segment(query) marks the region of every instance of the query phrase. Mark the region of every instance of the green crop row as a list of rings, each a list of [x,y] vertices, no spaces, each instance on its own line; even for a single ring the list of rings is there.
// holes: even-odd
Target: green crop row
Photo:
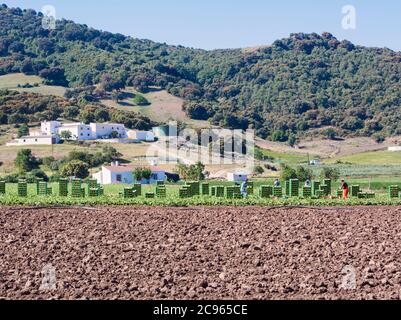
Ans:
[[[0,205],[6,205],[10,206],[15,205],[44,206],[42,205],[64,205],[68,206],[73,205],[98,206],[107,205],[113,206],[126,205],[157,206],[355,206],[364,205],[368,206],[375,205],[401,205],[401,199],[390,199],[385,196],[380,196],[373,199],[364,199],[352,198],[347,200],[337,199],[318,199],[286,198],[280,199],[274,198],[268,199],[264,199],[254,196],[244,199],[235,199],[219,198],[207,196],[200,196],[182,199],[177,196],[173,196],[166,198],[145,198],[145,196],[129,199],[107,195],[96,197],[79,198],[52,196],[36,196],[20,197],[16,195],[0,195]]]

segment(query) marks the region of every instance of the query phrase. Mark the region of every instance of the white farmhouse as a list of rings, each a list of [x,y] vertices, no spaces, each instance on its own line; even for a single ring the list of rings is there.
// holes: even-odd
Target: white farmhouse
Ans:
[[[22,146],[26,145],[30,146],[39,145],[49,145],[56,144],[60,141],[59,140],[57,136],[48,135],[42,136],[36,135],[38,136],[25,136],[14,140],[7,143],[6,146]]]
[[[145,166],[144,167],[151,169],[152,173],[151,179],[147,180],[140,181],[136,181],[133,173],[135,169],[142,166],[121,165],[117,162],[112,164],[109,166],[103,166],[101,171],[93,175],[93,178],[97,180],[101,184],[105,185],[116,184],[132,184],[138,182],[145,184],[154,184],[158,181],[166,181],[167,178],[165,170],[158,167],[153,166],[149,167]]]
[[[107,123],[92,123],[88,125],[81,123],[73,123],[63,124],[57,121],[51,121],[49,122],[42,122],[41,127],[42,133],[48,135],[60,135],[64,132],[69,132],[71,136],[71,140],[85,141],[103,139],[109,139],[113,138],[114,133],[118,139],[125,139],[128,137],[126,128],[123,124]]]

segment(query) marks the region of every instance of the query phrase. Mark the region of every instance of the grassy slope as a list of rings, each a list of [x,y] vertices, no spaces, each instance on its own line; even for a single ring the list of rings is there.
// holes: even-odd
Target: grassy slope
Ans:
[[[182,122],[192,127],[199,128],[210,127],[210,122],[193,120],[188,117],[182,109],[184,101],[183,99],[176,97],[163,90],[156,90],[145,94],[139,93],[143,96],[150,102],[150,106],[135,106],[132,101],[132,98],[127,98],[122,100],[118,103],[112,100],[103,100],[101,101],[104,105],[126,111],[131,111],[138,112],[157,122],[165,122],[169,120],[174,120]],[[123,92],[130,94],[139,94],[133,87],[127,87]]]
[[[362,153],[341,157],[328,160],[327,163],[335,163],[339,161],[346,163],[349,163],[361,165],[401,165],[401,153],[399,152],[378,151],[376,152],[370,152]]]
[[[36,76],[28,76],[21,73],[14,73],[16,74],[11,74],[0,76],[0,89],[6,89],[15,90],[21,92],[31,92],[46,95],[51,95],[63,97],[66,91],[66,88],[58,86],[51,86],[43,85],[43,81],[40,77]],[[35,83],[39,84],[39,87],[29,88],[18,88],[18,85],[23,85],[27,84],[34,85]]]

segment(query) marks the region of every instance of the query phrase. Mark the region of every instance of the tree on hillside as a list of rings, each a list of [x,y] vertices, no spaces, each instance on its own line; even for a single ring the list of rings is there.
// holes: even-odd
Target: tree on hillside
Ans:
[[[73,177],[83,179],[87,178],[89,175],[89,168],[88,164],[83,162],[79,160],[73,160],[64,165],[61,170],[61,175],[64,177]]]
[[[18,128],[18,130],[17,134],[18,138],[20,138],[26,136],[30,135],[29,134],[29,127],[25,124],[24,124],[22,125]]]
[[[64,70],[63,68],[57,67],[54,67],[50,68],[44,69],[40,71],[39,76],[45,79],[45,83],[51,85],[65,86],[69,85],[65,77]]]
[[[138,94],[137,93],[132,101],[135,105],[140,106],[146,106],[150,105],[150,102],[143,96]]]
[[[328,128],[324,133],[327,138],[331,140],[334,140],[335,139],[337,135],[336,131],[332,128]]]
[[[18,151],[17,156],[14,162],[14,163],[16,167],[21,172],[29,172],[35,169],[39,168],[40,161],[33,155],[31,150],[29,149],[22,149]]]

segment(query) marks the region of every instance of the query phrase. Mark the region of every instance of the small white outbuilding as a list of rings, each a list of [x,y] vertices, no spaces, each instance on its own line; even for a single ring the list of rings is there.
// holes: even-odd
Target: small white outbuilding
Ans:
[[[44,135],[40,136],[40,135],[36,136],[25,136],[14,140],[7,143],[6,146],[25,146],[44,145],[51,145],[56,144],[60,141],[59,140],[58,136]]]
[[[227,174],[227,180],[231,182],[240,183],[245,181],[249,178],[249,174],[244,172],[231,172]]]

